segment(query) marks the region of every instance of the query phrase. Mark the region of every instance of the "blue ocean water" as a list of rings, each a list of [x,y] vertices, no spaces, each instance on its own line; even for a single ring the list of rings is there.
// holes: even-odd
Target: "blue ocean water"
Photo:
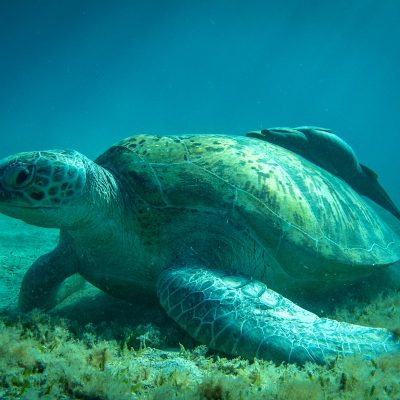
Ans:
[[[396,0],[340,0],[332,2],[314,0],[254,1],[104,1],[1,0],[0,7],[1,62],[0,67],[0,124],[1,140],[0,157],[23,150],[70,147],[94,157],[115,141],[138,132],[165,133],[216,133],[241,134],[251,130],[275,126],[315,125],[331,128],[353,146],[361,161],[377,171],[381,181],[396,202],[400,204],[400,188],[398,174],[400,167],[399,147],[400,77],[400,2]]]
[[[219,133],[242,135],[249,131],[276,126],[316,125],[329,128],[350,143],[362,162],[378,172],[382,184],[400,206],[398,117],[400,113],[400,0],[213,0],[116,0],[0,0],[0,157],[26,150],[56,148],[75,148],[93,159],[119,139],[135,133]],[[41,254],[52,250],[57,242],[58,232],[25,225],[0,213],[0,399],[64,398],[135,399],[153,391],[160,398],[171,398],[183,388],[193,394],[195,390],[184,383],[197,384],[209,397],[250,398],[254,396],[290,399],[309,396],[360,398],[366,394],[380,398],[398,398],[399,361],[396,357],[373,360],[349,359],[319,369],[315,366],[295,370],[293,366],[247,365],[211,357],[204,360],[205,349],[185,352],[198,344],[176,327],[163,310],[140,302],[129,304],[100,292],[87,284],[50,316],[43,313],[13,314],[25,271]],[[324,284],[314,284],[310,293],[316,299],[312,309],[321,316],[363,325],[384,327],[399,334],[399,273],[391,271],[356,284],[346,282],[335,291],[324,291]],[[356,302],[357,296],[365,287],[372,300]],[[384,287],[384,295],[377,294]]]

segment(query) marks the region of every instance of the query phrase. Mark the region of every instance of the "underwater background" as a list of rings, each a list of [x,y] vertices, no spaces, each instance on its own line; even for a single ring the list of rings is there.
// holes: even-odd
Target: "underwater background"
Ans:
[[[1,61],[0,66],[0,129],[2,140],[0,157],[23,150],[72,147],[93,158],[116,141],[135,133],[206,133],[243,134],[251,130],[277,126],[315,125],[330,128],[352,145],[362,162],[377,171],[383,184],[398,204],[400,199],[398,143],[400,103],[400,2],[396,0],[369,0],[197,1],[103,1],[1,0],[0,7]]]
[[[0,158],[17,152],[37,149],[72,148],[94,158],[118,140],[136,133],[218,133],[242,135],[249,131],[276,126],[314,125],[329,128],[350,143],[361,161],[376,171],[382,184],[396,203],[400,205],[399,171],[400,61],[400,1],[339,0],[225,1],[98,1],[0,0]],[[198,345],[172,322],[157,305],[146,308],[114,299],[88,284],[50,313],[34,312],[24,315],[15,308],[23,274],[37,257],[53,249],[57,242],[58,230],[37,228],[0,215],[0,399],[81,399],[88,400],[161,399],[400,399],[400,360],[395,357],[381,357],[371,361],[350,357],[325,366],[276,365],[267,361],[250,362],[239,358],[229,358]],[[314,300],[308,307],[319,315],[370,326],[381,326],[400,332],[399,266],[395,265],[385,276],[375,276],[356,287],[349,287],[345,297],[341,291]]]

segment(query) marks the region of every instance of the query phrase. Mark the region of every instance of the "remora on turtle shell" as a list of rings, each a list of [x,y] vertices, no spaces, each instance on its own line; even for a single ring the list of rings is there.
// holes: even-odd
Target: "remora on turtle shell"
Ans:
[[[248,132],[247,136],[261,139],[284,147],[289,150],[293,151],[346,181],[351,186],[359,193],[371,199],[394,215],[400,221],[400,211],[387,193],[378,181],[378,175],[370,168],[360,163],[359,162],[353,149],[342,139],[325,128],[309,126],[303,126],[294,128],[270,128],[259,131]]]

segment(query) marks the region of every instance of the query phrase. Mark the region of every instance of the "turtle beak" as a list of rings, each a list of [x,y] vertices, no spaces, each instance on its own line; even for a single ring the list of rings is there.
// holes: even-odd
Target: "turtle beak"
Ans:
[[[8,191],[7,192],[0,181],[0,204],[4,202],[7,202],[11,197],[9,192]]]
[[[7,169],[9,165],[9,163],[7,159],[0,161],[0,205],[6,202],[10,201],[11,197],[11,193],[6,188],[4,184],[4,178],[5,172]]]

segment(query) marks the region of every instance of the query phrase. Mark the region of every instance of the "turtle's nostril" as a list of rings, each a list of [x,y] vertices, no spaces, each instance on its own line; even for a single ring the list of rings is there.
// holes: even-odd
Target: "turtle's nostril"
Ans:
[[[10,192],[3,186],[1,182],[0,183],[0,202],[3,202],[9,200],[10,196]]]

